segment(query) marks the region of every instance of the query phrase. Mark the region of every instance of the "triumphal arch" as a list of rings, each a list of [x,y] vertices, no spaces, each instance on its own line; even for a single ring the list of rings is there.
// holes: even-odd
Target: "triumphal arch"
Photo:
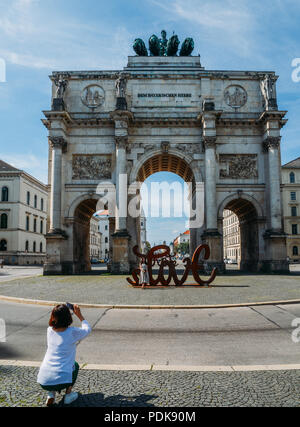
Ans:
[[[165,31],[160,39],[153,35],[149,40],[149,51],[141,39],[137,39],[134,44],[135,56],[128,57],[128,62],[122,71],[80,71],[54,72],[50,77],[52,84],[52,104],[43,121],[49,132],[49,219],[47,239],[47,260],[44,266],[44,274],[72,274],[89,271],[89,222],[96,209],[100,197],[96,189],[101,181],[115,189],[116,209],[110,213],[111,272],[128,273],[137,262],[132,250],[139,240],[139,219],[128,215],[127,206],[134,194],[126,194],[127,188],[135,182],[142,182],[153,173],[161,171],[174,172],[192,184],[192,193],[199,186],[204,189],[204,223],[191,229],[191,253],[201,243],[207,243],[211,250],[210,258],[205,264],[207,271],[217,266],[220,272],[224,271],[222,223],[224,209],[231,209],[239,218],[241,234],[241,268],[250,271],[280,272],[288,270],[285,237],[283,230],[280,167],[281,128],[286,124],[285,113],[278,108],[276,93],[277,76],[272,72],[206,70],[202,65],[199,56],[192,56],[193,39],[186,39],[178,53],[179,40],[175,35],[168,42]]]

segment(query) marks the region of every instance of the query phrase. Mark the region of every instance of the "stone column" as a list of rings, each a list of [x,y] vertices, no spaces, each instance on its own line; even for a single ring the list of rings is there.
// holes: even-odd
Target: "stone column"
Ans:
[[[216,187],[216,136],[206,136],[203,138],[203,142],[205,150],[205,201],[206,231],[217,231],[217,210]]]
[[[116,232],[127,230],[127,181],[126,156],[126,148],[128,140],[127,136],[123,136],[121,137],[116,137]]]
[[[49,137],[50,142],[52,150],[52,161],[51,180],[50,221],[50,227],[49,234],[61,234],[61,204],[62,182],[62,152],[66,145],[66,140],[62,137]]]
[[[64,231],[62,231],[61,216],[61,195],[63,190],[62,187],[62,154],[67,144],[66,140],[62,137],[58,136],[50,136],[49,140],[52,151],[51,172],[51,187],[49,217],[50,215],[50,229],[46,236],[47,252],[46,257],[46,261],[44,264],[44,275],[61,274],[63,273],[63,254],[66,249],[64,245],[67,237]]]
[[[268,223],[269,229],[263,234],[265,245],[265,256],[262,265],[263,270],[267,272],[289,272],[289,266],[287,260],[286,236],[283,230],[282,213],[281,188],[280,189],[281,179],[280,140],[281,142],[280,129],[282,126],[282,112],[274,112],[270,113],[266,112],[261,116],[264,121],[264,136],[263,145],[268,157],[267,161],[268,189],[268,200],[269,204],[268,215]]]
[[[111,117],[114,121],[115,125],[116,157],[116,193],[115,232],[112,237],[113,241],[113,258],[111,267],[111,271],[116,274],[126,274],[130,273],[129,248],[129,243],[130,237],[127,226],[127,212],[128,208],[127,203],[128,198],[127,177],[127,157],[126,150],[128,143],[128,127],[129,121],[133,116],[129,111],[123,110],[117,110],[111,113]]]
[[[205,267],[208,273],[215,267],[217,267],[220,273],[224,271],[224,265],[222,249],[222,237],[218,229],[217,198],[217,172],[216,145],[217,141],[216,130],[216,112],[212,111],[204,111],[202,116],[203,134],[203,144],[205,152],[205,229],[202,235],[202,241],[210,246],[210,259],[205,263]]]
[[[280,181],[281,183],[280,174],[280,157],[279,153],[280,141],[281,137],[268,137],[264,142],[264,146],[268,154],[268,162],[269,184],[270,215],[270,221],[271,231],[276,232],[282,232],[282,215],[281,198]]]

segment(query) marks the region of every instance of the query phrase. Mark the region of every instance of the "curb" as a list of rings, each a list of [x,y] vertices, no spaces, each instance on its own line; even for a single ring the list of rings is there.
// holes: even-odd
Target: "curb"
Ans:
[[[272,365],[240,365],[218,366],[188,366],[176,365],[172,366],[168,365],[157,365],[153,364],[141,365],[112,365],[90,364],[83,364],[79,367],[82,370],[117,371],[158,371],[203,372],[246,372],[269,371],[277,371],[300,370],[300,364]],[[6,360],[0,360],[0,366],[11,366],[30,367],[39,368],[42,362],[32,361]]]
[[[257,302],[249,303],[227,304],[205,305],[110,305],[82,303],[78,302],[73,302],[83,308],[113,309],[138,309],[142,310],[157,309],[205,309],[230,308],[247,307],[257,306],[276,305],[296,304],[300,304],[300,299],[292,299],[294,300],[273,301]],[[0,295],[0,301],[15,302],[13,303],[26,304],[48,306],[55,306],[60,304],[64,304],[65,302],[38,300],[4,296]]]

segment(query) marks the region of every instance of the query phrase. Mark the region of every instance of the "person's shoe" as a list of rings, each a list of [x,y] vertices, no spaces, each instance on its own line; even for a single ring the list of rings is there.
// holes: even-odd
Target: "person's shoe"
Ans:
[[[78,393],[76,392],[71,392],[70,394],[66,394],[64,400],[64,404],[70,404],[76,400],[77,400],[78,396]]]
[[[51,407],[54,404],[55,400],[55,392],[49,392],[48,395],[47,399],[46,404],[47,407]]]

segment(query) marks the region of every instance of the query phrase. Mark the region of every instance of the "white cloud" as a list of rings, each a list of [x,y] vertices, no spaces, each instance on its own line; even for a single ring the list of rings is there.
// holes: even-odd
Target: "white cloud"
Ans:
[[[44,183],[48,183],[48,159],[45,157],[39,157],[33,154],[24,153],[12,154],[5,154],[1,153],[1,160],[5,161],[14,167],[22,170],[36,178]]]
[[[110,69],[114,68],[118,69],[123,66],[129,54],[133,37],[124,26],[117,26],[113,29],[104,22],[99,25],[81,21],[70,14],[67,18],[57,10],[47,8],[38,0],[15,0],[6,6],[0,4],[0,37],[2,41],[0,48],[0,56],[9,63],[26,67],[41,69],[88,69],[95,68]]]

